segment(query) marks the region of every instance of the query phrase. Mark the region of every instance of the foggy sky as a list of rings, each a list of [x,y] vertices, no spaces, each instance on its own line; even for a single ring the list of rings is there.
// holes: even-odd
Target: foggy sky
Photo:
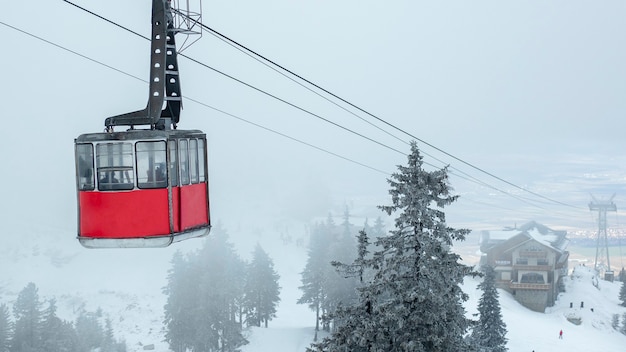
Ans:
[[[625,113],[626,109],[626,25],[623,20],[626,6],[622,1],[529,1],[516,3],[487,1],[433,3],[418,1],[204,1],[203,23],[438,148],[510,182],[565,204],[554,204],[501,182],[419,142],[421,149],[444,163],[427,156],[424,160],[439,167],[450,163],[454,173],[465,172],[497,190],[452,175],[451,182],[462,199],[450,208],[451,225],[492,228],[533,220],[555,227],[595,228],[594,215],[587,210],[591,192],[602,198],[615,194],[618,210],[626,205]],[[359,218],[381,215],[373,206],[389,203],[386,179],[407,157],[389,148],[408,153],[411,138],[363,114],[358,115],[400,138],[403,142],[375,129],[206,33],[183,53],[325,118],[383,143],[386,149],[260,94],[184,58],[179,58],[184,107],[179,128],[204,130],[208,136],[212,218],[234,227],[240,223],[271,224],[282,217],[304,221],[333,211],[339,216],[347,204]],[[5,156],[0,179],[3,184],[3,216],[12,228],[30,220],[72,231],[76,225],[76,198],[74,184],[73,139],[81,133],[102,131],[104,118],[145,107],[148,84],[1,25],[0,34],[7,42],[0,58],[4,81],[2,96],[6,136],[0,142]],[[147,81],[150,43],[60,1],[37,0],[4,4],[0,20]],[[78,4],[147,36],[150,31],[150,1],[75,1]],[[266,127],[387,173],[381,173],[336,157],[238,120],[215,109]],[[609,226],[623,226],[624,218],[611,216]],[[501,194],[509,191],[524,200]]]

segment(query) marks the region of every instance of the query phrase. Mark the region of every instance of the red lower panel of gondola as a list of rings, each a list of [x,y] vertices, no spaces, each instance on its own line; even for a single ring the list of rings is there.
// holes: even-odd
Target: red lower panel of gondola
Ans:
[[[210,223],[206,184],[197,184],[181,187],[172,187],[172,224],[170,228],[170,215],[167,189],[159,189],[107,192],[84,191],[79,193],[79,231],[78,238],[84,246],[92,248],[145,247],[165,247],[172,243],[187,238],[205,236],[210,228]]]
[[[79,236],[93,238],[139,238],[151,236],[162,236],[170,234],[168,206],[168,196],[167,189],[153,189],[149,190],[141,190],[114,192],[79,192]]]

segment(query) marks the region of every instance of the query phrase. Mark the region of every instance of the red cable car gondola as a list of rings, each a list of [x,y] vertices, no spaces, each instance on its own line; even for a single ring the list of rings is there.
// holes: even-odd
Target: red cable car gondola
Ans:
[[[142,110],[107,118],[105,122],[106,132],[82,134],[75,141],[75,149],[78,199],[78,239],[82,245],[89,248],[164,247],[181,240],[208,235],[210,227],[207,150],[206,134],[198,130],[176,130],[181,108],[181,98],[174,36],[176,32],[169,0],[153,0],[152,9],[151,69],[150,94],[147,107]],[[125,132],[113,132],[113,126],[129,126]],[[137,126],[148,126],[138,130]]]

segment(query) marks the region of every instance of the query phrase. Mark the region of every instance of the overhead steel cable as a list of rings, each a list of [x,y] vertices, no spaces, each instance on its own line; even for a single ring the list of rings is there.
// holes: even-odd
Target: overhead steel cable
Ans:
[[[91,58],[75,51],[67,48],[48,40],[6,23],[0,21],[0,24],[29,36],[66,51],[103,66],[125,75],[136,79],[146,81],[139,77],[123,71],[100,61]]]
[[[217,73],[248,87],[258,92],[290,106],[298,110],[321,120],[325,122],[357,136],[379,145],[385,148],[406,156],[408,154],[383,143],[330,120],[277,96],[226,73],[208,65],[183,53],[178,53],[178,55],[183,57]],[[116,26],[149,41],[151,39],[130,29],[95,13],[71,2],[67,0],[61,0],[65,2]]]
[[[557,201],[521,187],[483,170],[436,147],[372,114],[299,75],[250,49],[222,34],[199,22],[198,23],[204,28],[227,41],[255,55],[287,72],[322,91],[365,113],[403,133],[477,170],[502,181],[516,188],[544,199],[550,202],[559,204],[575,208],[577,207]],[[186,55],[178,54],[202,66],[279,101],[284,103],[342,129],[401,154],[406,155],[405,153],[350,129],[311,112],[263,90],[225,73]],[[149,38],[139,33],[106,18],[92,11],[66,0],[62,1],[142,38],[146,40],[150,40]],[[459,177],[475,183],[480,184],[510,196],[530,205],[540,208],[538,205],[530,203],[519,197],[509,192],[504,191],[477,179],[462,171],[455,167],[449,166],[470,177],[466,178],[456,174]],[[352,112],[349,112],[364,121],[399,140],[405,143],[407,142],[397,137],[365,120]],[[421,152],[444,164],[444,162],[423,151]],[[321,95],[314,91],[305,87],[305,88],[321,97]],[[436,168],[438,167],[425,161],[426,164]],[[334,103],[332,103],[347,111],[348,110]],[[331,152],[324,150],[326,153],[335,154]],[[261,125],[261,128],[267,129]]]
[[[337,95],[304,77],[249,48],[226,36],[208,26],[204,25],[203,23],[199,22],[201,26],[212,33],[262,59],[266,61],[316,88],[333,97],[392,128],[434,149],[447,156],[497,180],[528,193],[548,201],[568,207],[579,208],[579,207],[553,199],[519,186],[496,175],[470,163],[452,154],[447,152],[440,148],[404,130],[366,110]]]
[[[281,132],[272,129],[217,108],[190,97],[184,96],[185,99],[189,100],[205,107],[221,113],[243,122],[265,130],[304,145],[352,163],[380,173],[389,176],[389,173],[363,163],[344,156],[290,136]],[[16,27],[0,21],[0,24],[26,35],[68,52],[117,72],[145,83],[149,83],[148,81],[107,64],[89,57],[76,51],[50,41],[46,39]],[[479,180],[465,177],[457,175],[457,177],[488,187],[520,200],[532,206],[538,207],[516,196],[496,188]],[[463,199],[495,208],[504,209],[498,205],[475,201],[470,198],[464,197]],[[427,162],[423,162],[427,165],[437,168],[437,166]]]
[[[341,155],[296,138],[283,133],[253,122],[240,117],[187,96],[184,96],[184,98],[211,109],[241,121],[299,143],[352,163],[356,164],[374,171],[387,175],[389,175],[389,173],[376,168]],[[145,83],[149,83],[147,80],[131,74],[107,64],[89,57],[76,51],[55,43],[46,39],[16,27],[1,21],[0,24],[26,35],[46,43],[64,51],[68,52],[117,72]]]
[[[304,81],[312,85],[318,87],[297,75],[259,54],[234,41],[200,22],[199,25],[210,32],[215,37],[258,62],[298,85],[323,99],[366,123],[393,138],[408,145],[411,143],[395,135],[357,114],[353,111],[321,94],[300,81]],[[301,79],[299,81],[286,74],[285,71]],[[278,66],[281,70],[277,69]]]
[[[388,176],[389,173],[363,163],[309,143],[275,130],[235,115],[192,98],[185,96],[185,98],[198,104],[226,115],[243,122],[265,130],[291,140],[328,154],[352,163],[369,169]],[[148,84],[148,81],[140,77],[136,76],[90,57],[41,37],[1,21],[0,24],[26,35],[58,48],[105,67],[127,76]],[[121,28],[125,28],[98,15],[97,16]],[[428,166],[437,167],[434,165],[426,162]],[[140,34],[134,33],[140,36]]]
[[[225,42],[236,48],[245,54],[297,84],[349,113],[398,140],[408,145],[408,142],[392,134],[333,101],[306,86],[300,82],[277,70],[261,60],[255,59],[255,55],[308,83],[324,91],[333,96],[335,95],[287,69],[214,30],[198,21],[198,23],[203,27]],[[286,104],[311,115],[319,118],[337,127],[341,128],[368,140],[404,155],[405,153],[347,128],[293,104],[283,99],[262,90],[228,74],[214,68],[204,63],[185,54],[178,53],[178,55],[186,58],[191,61],[233,80],[248,87],[271,97]],[[450,169],[459,171],[455,175],[465,180],[479,184],[509,196],[529,205],[542,208],[520,197],[479,180],[454,166],[450,165]],[[103,20],[119,28],[129,32],[146,40],[150,40],[150,38],[128,28],[104,17],[92,11],[66,0],[61,0],[98,18]],[[449,165],[443,161],[422,150],[422,154],[429,156],[443,165]],[[425,164],[435,168],[440,168],[432,163],[424,161]],[[460,174],[466,175],[466,177],[461,176]],[[338,97],[337,98],[343,101],[344,100]]]

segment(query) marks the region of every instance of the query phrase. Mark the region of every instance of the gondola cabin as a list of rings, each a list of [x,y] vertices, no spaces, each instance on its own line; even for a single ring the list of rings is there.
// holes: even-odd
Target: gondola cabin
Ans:
[[[206,135],[198,130],[131,130],[126,131],[83,134],[75,139],[76,174],[78,201],[78,239],[83,246],[90,248],[152,247],[164,247],[180,240],[207,235],[210,228],[208,176]]]

